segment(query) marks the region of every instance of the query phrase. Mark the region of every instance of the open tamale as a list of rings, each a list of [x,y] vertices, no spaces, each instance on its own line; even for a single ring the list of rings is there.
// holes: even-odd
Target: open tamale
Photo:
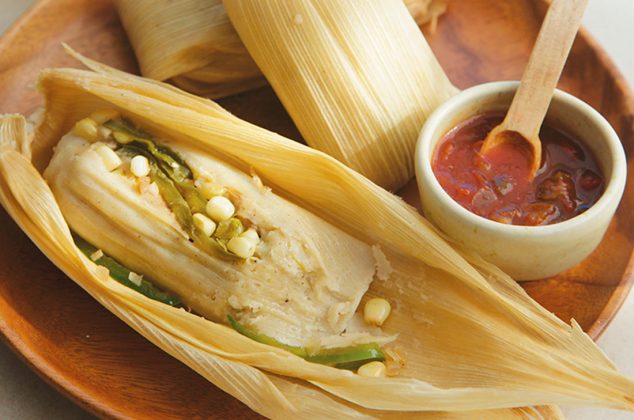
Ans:
[[[183,147],[165,142],[158,144],[150,134],[141,131],[114,113],[101,111],[81,120],[72,132],[61,139],[44,174],[68,223],[76,234],[136,273],[152,273],[153,280],[177,295],[182,302],[196,312],[211,320],[223,322],[230,316],[249,328],[291,346],[320,348],[335,341],[339,347],[377,340],[370,335],[350,332],[350,321],[374,276],[376,263],[372,248],[320,219],[311,213],[279,197],[261,184],[258,180],[213,157],[201,156]],[[97,127],[96,132],[104,135],[92,136],[89,127]],[[144,162],[140,172],[138,162]]]
[[[214,103],[160,83],[132,76],[84,59],[94,71],[56,69],[43,71],[39,85],[47,100],[42,122],[31,132],[22,116],[4,116],[0,121],[0,200],[12,217],[50,259],[96,299],[142,335],[263,415],[387,417],[412,414],[463,418],[539,416],[539,411],[506,408],[555,403],[592,405],[634,410],[634,382],[620,374],[576,323],[567,325],[533,301],[511,278],[477,257],[454,250],[425,219],[396,197],[329,156],[238,119]],[[279,230],[295,231],[289,236],[319,260],[314,274],[327,269],[330,273],[303,289],[311,299],[322,295],[330,303],[313,312],[321,319],[290,334],[279,329],[309,321],[300,311],[289,310],[276,320],[272,312],[257,320],[257,305],[285,306],[285,294],[272,293],[264,283],[262,296],[233,287],[245,279],[247,288],[255,287],[261,276],[249,277],[245,270],[281,269],[277,262],[266,259],[267,246],[278,244],[267,227],[268,208]],[[325,350],[342,347],[335,341],[355,332],[353,319],[370,298],[383,298],[392,304],[392,312],[380,331],[362,328],[361,335],[371,335],[383,355],[366,353],[363,360],[385,359],[386,376],[367,377],[327,359],[311,359],[310,355],[333,356]],[[244,231],[230,235],[198,236],[207,229],[182,222],[208,189],[231,201]],[[204,303],[187,295],[202,286],[192,283],[196,263],[214,276],[215,268],[240,271],[246,276],[203,279],[221,292]],[[261,242],[246,254],[229,242],[253,229]],[[305,260],[300,250],[281,258],[300,271]],[[356,302],[361,295],[361,304],[339,315],[339,302]],[[197,183],[206,172],[219,189]],[[177,294],[189,307],[175,307],[169,293]],[[294,288],[303,276],[283,276]],[[314,244],[328,236],[329,252]],[[147,168],[132,162],[140,155],[149,161]],[[143,261],[162,252],[162,260]],[[311,225],[323,227],[324,233],[311,231]],[[94,246],[88,248],[72,231]],[[314,337],[334,340],[314,343]],[[490,414],[476,411],[495,408]]]

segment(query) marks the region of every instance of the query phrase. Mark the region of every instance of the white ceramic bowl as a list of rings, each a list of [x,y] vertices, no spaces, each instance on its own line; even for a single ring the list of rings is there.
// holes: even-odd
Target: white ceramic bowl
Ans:
[[[495,82],[474,87],[461,92],[438,108],[427,121],[419,137],[415,157],[416,174],[424,215],[453,239],[479,252],[484,258],[493,263],[518,280],[540,279],[560,273],[582,261],[597,247],[604,235],[623,194],[626,178],[626,162],[624,152],[617,134],[606,120],[595,110],[587,104],[571,95],[561,91],[556,91],[546,119],[547,124],[564,130],[583,143],[594,153],[606,182],[605,191],[595,205],[582,214],[560,223],[544,226],[516,226],[503,224],[475,215],[455,202],[443,189],[433,173],[431,163],[437,143],[448,131],[469,118],[485,112],[506,112],[520,83],[516,82]]]

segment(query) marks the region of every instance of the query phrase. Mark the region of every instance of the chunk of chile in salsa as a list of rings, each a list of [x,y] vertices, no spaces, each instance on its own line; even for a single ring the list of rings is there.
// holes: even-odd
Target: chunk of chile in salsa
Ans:
[[[473,213],[501,223],[532,226],[558,223],[584,212],[598,200],[604,191],[604,181],[595,158],[587,147],[563,131],[544,125],[539,133],[542,144],[542,163],[534,179],[529,181],[530,148],[525,142],[520,140],[493,149],[484,157],[480,152],[481,146],[488,133],[503,120],[504,114],[488,113],[471,118],[447,133],[437,146],[432,163],[433,171],[443,189],[458,203]]]

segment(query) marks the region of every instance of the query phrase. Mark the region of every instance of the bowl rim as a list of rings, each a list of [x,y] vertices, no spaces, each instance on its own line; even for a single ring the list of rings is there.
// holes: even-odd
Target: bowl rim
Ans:
[[[553,97],[553,102],[574,110],[589,117],[589,119],[604,135],[602,140],[608,148],[612,166],[610,174],[604,176],[607,182],[603,193],[597,202],[584,212],[564,221],[548,225],[530,226],[503,224],[475,214],[460,205],[442,188],[433,171],[431,162],[435,151],[435,144],[449,131],[445,131],[439,138],[433,135],[445,120],[450,118],[470,103],[475,104],[499,94],[517,90],[520,81],[495,81],[474,86],[460,92],[445,102],[432,113],[422,128],[417,141],[415,153],[416,178],[419,188],[431,188],[435,198],[440,200],[452,212],[452,216],[458,217],[473,225],[492,233],[517,237],[545,237],[583,228],[590,220],[599,216],[620,201],[625,187],[627,175],[627,167],[625,154],[620,138],[612,126],[598,111],[582,100],[557,88]]]

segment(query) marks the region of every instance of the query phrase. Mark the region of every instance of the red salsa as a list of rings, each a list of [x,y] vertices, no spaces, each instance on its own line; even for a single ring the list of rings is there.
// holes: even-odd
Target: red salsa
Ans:
[[[483,141],[491,130],[502,122],[504,114],[483,114],[466,121],[449,132],[439,143],[432,162],[433,170],[441,186],[456,202],[477,215],[502,223],[527,226],[554,224],[571,218],[587,210],[599,199],[604,190],[604,180],[593,155],[584,145],[562,131],[543,125],[540,135],[542,146],[542,164],[533,180],[529,180],[530,149],[521,141],[492,149],[484,157],[480,152]]]

